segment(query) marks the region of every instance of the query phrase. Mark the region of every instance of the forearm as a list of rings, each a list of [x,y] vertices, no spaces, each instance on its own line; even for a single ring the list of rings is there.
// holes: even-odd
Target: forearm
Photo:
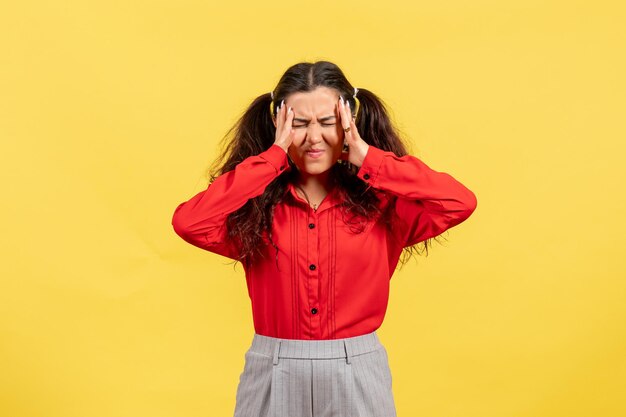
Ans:
[[[262,194],[268,185],[289,167],[287,155],[283,149],[277,145],[273,145],[264,152],[247,158],[237,165],[234,169],[219,176],[203,191],[177,206],[172,217],[172,224],[175,232],[185,240],[197,246],[205,247],[209,244],[219,242],[224,239],[224,230],[223,226],[228,215],[239,209],[249,200]]]

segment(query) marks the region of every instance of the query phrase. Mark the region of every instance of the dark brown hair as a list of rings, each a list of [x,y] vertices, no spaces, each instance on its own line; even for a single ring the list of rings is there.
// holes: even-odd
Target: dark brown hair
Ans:
[[[261,249],[265,233],[278,254],[278,249],[271,238],[271,228],[274,206],[284,198],[288,183],[296,181],[298,170],[290,159],[291,169],[285,171],[267,186],[263,194],[251,199],[242,207],[227,217],[228,237],[237,242],[241,250],[239,261],[247,265],[262,254]],[[247,157],[260,154],[274,144],[276,130],[270,112],[271,94],[268,92],[256,98],[222,139],[222,151],[209,170],[208,174],[210,183],[218,176],[232,170]],[[342,189],[345,200],[340,206],[343,220],[357,233],[363,229],[367,221],[380,216],[394,236],[391,205],[382,211],[378,207],[379,199],[375,190],[356,176],[359,168],[347,162],[333,164],[329,178]],[[328,61],[318,61],[313,63],[303,62],[290,66],[282,76],[273,92],[274,109],[289,95],[299,92],[310,92],[321,86],[334,89],[350,103],[350,108],[355,110],[354,89],[338,66]],[[357,95],[360,103],[355,122],[358,132],[365,142],[385,151],[390,151],[400,157],[408,154],[396,127],[392,123],[382,100],[369,90],[359,87]],[[427,254],[432,238],[403,249],[401,264],[405,264],[414,252]]]

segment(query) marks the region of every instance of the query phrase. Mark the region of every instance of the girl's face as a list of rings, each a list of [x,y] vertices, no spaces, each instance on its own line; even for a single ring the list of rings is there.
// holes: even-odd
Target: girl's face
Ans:
[[[300,172],[306,175],[315,175],[323,173],[332,167],[337,161],[342,153],[344,134],[341,123],[338,105],[339,101],[339,93],[335,90],[325,87],[318,87],[310,92],[300,92],[289,95],[285,100],[285,108],[291,106],[294,113],[294,117],[292,125],[295,132],[293,141],[288,150],[288,154]]]

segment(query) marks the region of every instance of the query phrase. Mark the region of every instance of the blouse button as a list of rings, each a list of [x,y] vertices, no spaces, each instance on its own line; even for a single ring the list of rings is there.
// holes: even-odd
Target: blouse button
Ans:
[[[312,314],[317,314],[318,310],[316,308],[312,308],[311,311]]]
[[[370,175],[368,174],[364,174],[364,179],[366,179],[366,180],[370,178]]]
[[[307,226],[311,229],[313,229],[315,226],[315,224],[311,223]]]
[[[317,267],[313,264],[312,263],[309,267],[310,270],[315,270],[316,268]]]

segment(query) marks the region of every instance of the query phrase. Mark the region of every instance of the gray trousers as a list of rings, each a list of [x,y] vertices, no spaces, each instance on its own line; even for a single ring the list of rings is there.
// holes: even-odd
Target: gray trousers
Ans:
[[[254,334],[251,347],[245,354],[245,365],[240,377],[236,395],[235,417],[397,417],[392,390],[392,379],[386,350],[375,332],[345,339],[311,340],[283,339]]]

